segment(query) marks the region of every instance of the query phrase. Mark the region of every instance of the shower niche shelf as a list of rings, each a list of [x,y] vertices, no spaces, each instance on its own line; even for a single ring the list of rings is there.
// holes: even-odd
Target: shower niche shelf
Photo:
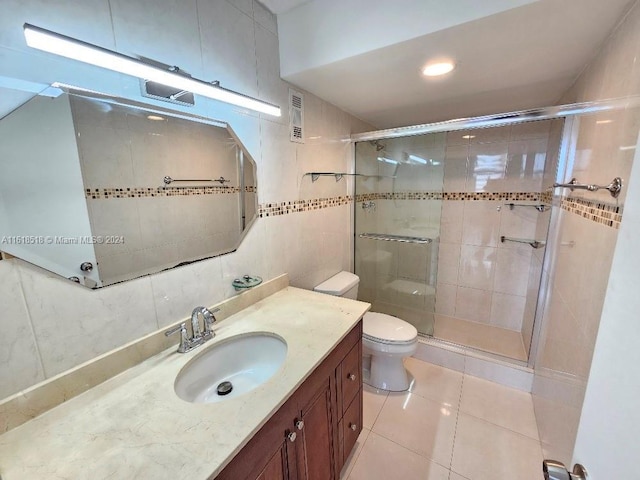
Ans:
[[[370,178],[389,178],[393,179],[397,177],[393,176],[371,175],[355,173],[337,172],[307,172],[302,176],[311,176],[312,182],[316,182],[320,177],[329,176],[334,176],[336,183],[340,180],[345,176],[361,177]]]
[[[527,207],[534,208],[539,212],[541,213],[547,211],[551,208],[549,205],[541,204],[533,204],[513,203],[507,203],[503,204],[511,209],[509,210],[513,210],[517,207]]]

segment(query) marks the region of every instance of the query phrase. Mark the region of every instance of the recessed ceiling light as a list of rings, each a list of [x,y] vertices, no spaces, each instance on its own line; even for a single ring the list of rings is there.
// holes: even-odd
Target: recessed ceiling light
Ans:
[[[424,76],[440,76],[448,73],[452,71],[455,67],[454,63],[450,61],[444,61],[440,62],[434,62],[429,64],[425,66],[422,72]]]
[[[154,115],[147,115],[147,119],[155,121],[160,121],[164,120],[164,118],[160,116]]]
[[[475,138],[475,135],[465,135],[461,137],[464,139],[471,139]]]

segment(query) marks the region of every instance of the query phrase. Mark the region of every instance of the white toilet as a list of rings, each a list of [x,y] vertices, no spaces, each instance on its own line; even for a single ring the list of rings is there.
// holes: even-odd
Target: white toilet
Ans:
[[[365,383],[380,389],[392,391],[406,391],[409,387],[409,378],[403,364],[403,358],[413,355],[417,348],[417,329],[410,324],[396,317],[381,313],[367,312],[363,319],[363,366],[365,371],[370,373],[363,376]],[[357,300],[359,277],[353,273],[342,271],[314,288],[318,292]]]

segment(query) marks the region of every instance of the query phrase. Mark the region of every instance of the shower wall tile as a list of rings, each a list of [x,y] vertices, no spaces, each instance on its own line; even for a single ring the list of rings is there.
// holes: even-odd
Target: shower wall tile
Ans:
[[[512,126],[504,126],[502,127],[482,128],[469,131],[465,134],[471,136],[470,141],[471,144],[489,143],[499,143],[508,141]]]
[[[438,257],[438,282],[458,285],[458,274],[461,256],[461,247],[459,244],[447,243],[440,243]]]
[[[505,180],[508,148],[508,143],[475,144],[471,144],[469,151],[466,187],[466,192],[498,192],[509,191],[505,184]]]
[[[442,208],[440,229],[440,237],[442,242],[460,243],[462,239],[462,230],[464,214],[464,202],[449,200],[442,200]]]
[[[542,213],[531,207],[508,208],[506,200],[445,200],[442,205],[441,238],[438,277],[443,294],[438,296],[444,309],[452,297],[450,288],[442,285],[457,285],[456,300],[456,317],[466,312],[462,306],[472,293],[487,302],[479,302],[490,307],[471,319],[488,322],[522,332],[526,310],[532,250],[530,246],[500,241],[500,236],[543,241],[546,237],[549,212]],[[562,122],[536,121],[505,127],[448,132],[445,161],[444,192],[460,191],[462,175],[466,175],[464,192],[540,192],[549,158],[554,162],[557,158],[556,150],[550,158],[547,149],[557,147],[562,129]],[[529,312],[528,329],[532,329],[534,310]],[[542,248],[533,252],[541,260],[544,252]],[[456,266],[455,256],[459,243],[461,252]],[[512,203],[538,204],[532,201],[520,201]],[[552,125],[555,133],[552,144],[550,138]],[[489,294],[480,294],[475,290],[483,290]],[[525,336],[530,338],[532,332],[528,331]],[[529,294],[536,298],[537,291]]]
[[[526,296],[511,295],[495,292],[492,297],[491,314],[491,324],[511,330],[517,331],[521,330],[525,310]]]
[[[498,245],[500,226],[500,212],[497,211],[497,207],[495,202],[487,201],[465,201],[464,206],[462,232],[462,243],[467,245],[488,246],[494,247]]]
[[[504,236],[525,239],[536,239],[543,241],[546,236],[546,230],[540,238],[536,236],[538,224],[538,218],[541,214],[533,207],[528,207],[516,206],[512,209],[506,206],[501,207],[499,236]],[[506,248],[522,248],[514,243],[504,242],[500,246]],[[532,203],[530,202],[513,202],[520,204]]]
[[[444,191],[449,192],[461,192],[465,191],[467,175],[467,159],[469,152],[468,145],[452,145],[446,147],[446,152],[444,162]]]
[[[490,323],[491,315],[491,310],[492,292],[490,291],[464,287],[458,287],[457,292],[456,301],[455,316],[462,319],[467,319],[473,321],[485,323]]]
[[[497,249],[490,247],[479,247],[471,245],[462,245],[460,253],[459,285],[466,287],[471,287],[486,290],[491,290],[494,282],[497,256]]]
[[[435,311],[436,313],[448,316],[455,316],[457,285],[444,283],[437,283],[437,289]]]
[[[493,290],[500,293],[523,296],[526,296],[529,279],[530,260],[531,256],[530,247],[526,246],[530,250],[520,249],[497,249],[497,257]]]
[[[510,138],[508,139],[512,142],[521,140],[542,139],[546,139],[549,135],[552,121],[548,120],[541,120],[543,121],[523,122],[525,123],[516,124],[511,127]]]
[[[429,277],[430,271],[431,244],[426,245],[416,244],[398,244],[398,276],[404,278],[415,280],[421,282],[426,282]]]

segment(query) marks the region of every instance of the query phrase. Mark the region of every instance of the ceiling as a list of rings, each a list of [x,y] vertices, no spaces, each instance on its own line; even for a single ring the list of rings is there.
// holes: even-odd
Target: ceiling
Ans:
[[[282,77],[294,84],[313,93],[379,128],[387,128],[553,105],[572,84],[635,0],[484,0],[480,5],[469,0],[398,0],[378,3],[364,14],[360,0],[339,1],[335,0],[264,0],[265,4],[278,14]],[[440,78],[425,78],[420,69],[432,58],[445,56],[456,60],[456,70]]]

